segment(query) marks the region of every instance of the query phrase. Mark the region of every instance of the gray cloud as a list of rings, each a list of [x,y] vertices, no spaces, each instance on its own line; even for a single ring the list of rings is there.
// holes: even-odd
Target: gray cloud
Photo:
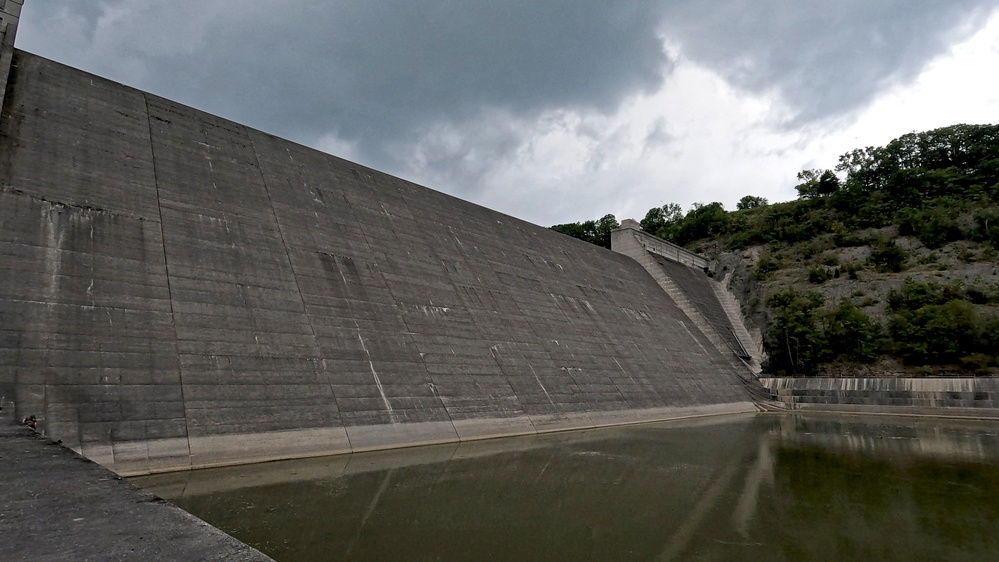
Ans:
[[[863,107],[887,86],[913,80],[928,61],[976,29],[994,7],[994,0],[800,0],[619,0],[332,0],[321,2],[294,0],[145,0],[28,0],[18,37],[21,47],[293,140],[314,145],[329,134],[352,144],[356,157],[363,163],[468,197],[514,161],[539,117],[552,110],[610,114],[631,96],[660,89],[675,63],[664,51],[664,40],[682,58],[712,70],[741,91],[779,94],[795,115],[788,128],[845,115]],[[670,123],[657,122],[646,139],[647,150],[663,155],[687,141],[671,132]],[[590,168],[599,166],[605,146],[586,154]],[[586,137],[585,126],[574,133]]]
[[[484,107],[524,116],[555,107],[580,107],[601,110],[613,109],[628,94],[660,87],[665,59],[658,33],[653,1],[610,3],[599,0],[516,1],[466,0],[400,0],[391,2],[286,3],[270,20],[253,11],[216,21],[199,52],[175,56],[159,56],[147,62],[154,68],[152,88],[185,99],[196,99],[213,110],[276,133],[308,140],[331,131],[344,138],[359,142],[362,152],[384,161],[386,142],[410,141],[438,121],[460,122],[476,119]]]
[[[106,13],[108,9],[119,5],[124,0],[85,0],[73,2],[61,2],[43,3],[36,0],[27,0],[27,12],[31,17],[24,22],[25,26],[34,27],[46,25],[47,21],[59,16],[64,16],[79,23],[78,29],[83,30],[86,38],[92,40],[99,19]]]
[[[612,109],[626,96],[660,87],[668,61],[662,49],[662,35],[679,44],[683,55],[718,72],[737,87],[756,92],[779,91],[804,122],[847,111],[868,101],[887,84],[911,79],[962,30],[968,32],[994,4],[992,0],[799,1],[771,0],[634,0],[614,3],[601,0],[421,0],[302,2],[283,0],[240,3],[240,9],[211,9],[212,0],[163,2],[160,13],[180,12],[164,23],[153,10],[114,0],[35,0],[23,25],[40,27],[57,15],[76,18],[91,39],[100,17],[110,10],[137,10],[149,18],[132,22],[141,30],[103,30],[119,40],[104,40],[114,52],[94,52],[96,66],[107,73],[141,64],[146,70],[138,86],[306,143],[329,131],[359,144],[361,152],[386,162],[385,144],[411,141],[436,121],[462,122],[478,119],[483,107],[502,109],[526,118],[550,108]],[[163,39],[162,25],[178,26],[169,41],[196,43],[195,50],[154,44]],[[46,43],[37,51],[58,51],[59,38],[35,33],[29,40]],[[131,64],[116,64],[115,58],[132,59]]]
[[[684,53],[692,59],[715,70],[736,86],[754,92],[777,91],[797,113],[793,125],[835,115],[861,107],[887,86],[908,81],[917,76],[927,62],[957,40],[977,29],[996,6],[993,0],[888,0],[790,1],[782,0],[726,0],[709,3],[687,0],[670,3],[663,25],[665,35],[679,43]]]
[[[508,116],[504,117],[490,114],[470,122],[454,123],[447,121],[425,129],[419,132],[419,140],[410,144],[395,144],[386,146],[384,152],[406,159],[402,164],[409,172],[418,174],[428,185],[443,185],[459,186],[463,197],[474,197],[487,188],[487,179],[498,167],[511,164],[509,156],[521,146],[523,121]]]

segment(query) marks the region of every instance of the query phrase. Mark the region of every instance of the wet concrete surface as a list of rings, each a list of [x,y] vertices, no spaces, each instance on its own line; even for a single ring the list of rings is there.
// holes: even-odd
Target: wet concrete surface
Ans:
[[[23,426],[13,425],[5,419],[0,428],[0,560],[220,560],[263,561],[271,559],[151,493],[141,490],[104,468]]]

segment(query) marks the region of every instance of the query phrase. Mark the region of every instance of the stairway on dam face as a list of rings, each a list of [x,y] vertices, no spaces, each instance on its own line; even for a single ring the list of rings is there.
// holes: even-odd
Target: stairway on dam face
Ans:
[[[750,360],[752,356],[736,335],[729,318],[719,301],[712,282],[704,273],[654,254],[652,258],[657,267],[654,277],[657,281],[678,304],[701,331],[706,334],[719,351],[731,353],[743,360]]]
[[[734,363],[738,368],[748,368],[756,377],[760,373],[761,353],[745,326],[738,302],[723,285],[709,278],[704,272],[708,260],[685,249],[645,233],[636,221],[627,218],[612,234],[612,250],[633,258],[644,267],[663,289],[678,305],[697,328],[706,335],[719,352],[726,356],[732,354],[740,360]]]
[[[761,374],[763,352],[761,342],[752,336],[746,326],[742,312],[741,305],[738,300],[727,287],[726,279],[719,283],[710,279],[710,284],[723,311],[728,320],[733,337],[737,340],[738,344],[748,355],[747,361],[751,371],[757,375]]]
[[[358,165],[23,52],[14,52],[0,127],[0,393],[21,416],[36,415],[44,432],[120,473],[129,474],[749,410],[753,405],[732,364],[641,267],[629,258]]]
[[[704,271],[708,264],[706,259],[683,248],[645,233],[636,221],[627,218],[619,228],[612,232],[612,250],[636,259],[684,313],[691,324],[704,334],[719,353],[728,360],[759,407],[763,409],[786,409],[785,405],[776,401],[776,393],[760,385],[758,379],[761,372],[761,352],[746,328],[738,302],[723,284],[710,279]]]

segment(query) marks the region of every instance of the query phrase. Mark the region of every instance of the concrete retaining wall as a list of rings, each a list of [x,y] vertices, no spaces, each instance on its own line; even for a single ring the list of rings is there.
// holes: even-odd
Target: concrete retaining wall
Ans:
[[[999,379],[987,378],[832,378],[805,377],[801,378],[760,378],[760,383],[774,393],[778,400],[799,409],[818,409],[879,413],[908,413],[947,416],[999,418]]]
[[[753,407],[732,368],[639,264],[624,256],[145,93],[19,51],[15,53],[0,128],[0,395],[16,402],[17,415],[37,415],[44,432],[121,473],[130,474],[747,410]]]

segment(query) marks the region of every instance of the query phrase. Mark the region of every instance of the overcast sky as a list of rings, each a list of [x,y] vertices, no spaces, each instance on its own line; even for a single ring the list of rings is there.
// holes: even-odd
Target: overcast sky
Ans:
[[[241,0],[26,0],[16,41],[19,48],[131,85],[545,226],[597,218],[607,213],[641,219],[649,208],[667,203],[721,202],[730,210],[742,195],[760,195],[774,202],[795,198],[796,172],[806,168],[835,166],[837,155],[859,147],[883,144],[904,133],[954,124],[999,122],[999,11],[994,0]]]

